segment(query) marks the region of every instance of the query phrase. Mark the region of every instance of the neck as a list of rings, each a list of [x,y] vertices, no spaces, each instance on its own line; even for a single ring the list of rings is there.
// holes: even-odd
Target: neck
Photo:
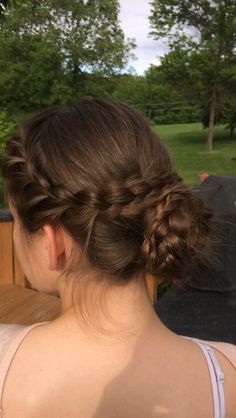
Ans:
[[[66,324],[67,329],[74,328],[85,337],[94,338],[100,341],[103,339],[111,341],[127,341],[127,338],[136,340],[140,336],[154,328],[160,332],[168,331],[158,318],[152,306],[147,290],[145,280],[139,279],[120,285],[105,286],[105,281],[97,281],[87,280],[88,285],[81,289],[81,286],[71,286],[70,289],[64,285],[59,288],[59,292],[62,306],[62,313],[57,323]]]

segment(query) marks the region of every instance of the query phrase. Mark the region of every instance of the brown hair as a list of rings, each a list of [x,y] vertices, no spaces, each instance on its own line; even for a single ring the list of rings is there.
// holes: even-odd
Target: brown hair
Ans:
[[[87,259],[91,266],[103,272],[113,280],[120,282],[129,280],[140,272],[145,272],[168,279],[180,279],[186,275],[186,270],[193,258],[206,246],[211,215],[202,202],[183,182],[173,169],[168,152],[159,137],[153,133],[143,117],[126,105],[104,100],[85,100],[72,107],[52,107],[32,117],[24,123],[15,137],[11,138],[7,145],[6,158],[3,172],[7,182],[7,191],[14,204],[19,217],[26,231],[34,233],[47,223],[63,225],[77,243],[85,249]]]

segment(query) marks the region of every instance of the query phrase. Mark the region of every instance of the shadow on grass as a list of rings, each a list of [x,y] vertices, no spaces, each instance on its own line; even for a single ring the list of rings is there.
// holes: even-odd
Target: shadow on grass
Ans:
[[[192,146],[193,144],[206,146],[207,140],[207,130],[203,130],[201,133],[201,131],[197,131],[181,132],[174,134],[174,140],[176,144],[179,143],[182,145],[187,146]],[[223,144],[230,144],[228,145],[235,143],[236,146],[236,135],[230,136],[227,131],[216,131],[214,137],[213,141],[213,145],[222,143]],[[168,138],[170,139],[166,139],[167,144],[172,139]]]
[[[155,126],[154,129],[161,137],[166,143],[170,142],[173,144],[177,144],[180,142],[187,145],[192,144],[198,144],[205,146],[207,141],[208,129],[204,129],[200,123],[193,124],[187,124],[167,125],[163,125]],[[222,141],[229,144],[229,145],[235,141],[236,141],[236,133],[232,136],[230,136],[230,132],[223,126],[216,126],[214,132],[214,143],[219,143]]]

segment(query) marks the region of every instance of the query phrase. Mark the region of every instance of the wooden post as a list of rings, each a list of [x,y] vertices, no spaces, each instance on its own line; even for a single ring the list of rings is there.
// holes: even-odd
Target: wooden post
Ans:
[[[15,284],[23,287],[27,287],[26,280],[25,276],[21,268],[15,252],[13,241],[13,223],[11,219],[9,211],[3,209],[0,213],[0,276],[0,285],[7,284]]]
[[[212,95],[210,108],[209,121],[209,125],[207,141],[207,150],[208,152],[212,152],[213,150],[213,140],[215,123],[216,113],[216,93],[215,86],[212,93]]]
[[[13,222],[0,222],[0,284],[14,284],[13,257],[13,242],[12,238],[13,230]]]
[[[24,287],[29,287],[27,286],[26,285],[26,278],[22,270],[18,259],[16,253],[15,249],[13,249],[13,260],[14,278],[14,284]]]
[[[153,305],[156,301],[157,297],[157,280],[152,275],[148,274],[146,277],[146,281],[147,289],[150,299]]]

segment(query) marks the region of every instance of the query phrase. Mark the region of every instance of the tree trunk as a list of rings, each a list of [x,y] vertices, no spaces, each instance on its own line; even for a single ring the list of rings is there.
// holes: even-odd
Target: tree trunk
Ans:
[[[73,64],[73,82],[75,86],[77,85],[78,77],[79,69],[78,71],[78,66],[77,62],[74,61]]]
[[[148,117],[150,121],[152,117],[152,110],[151,105],[148,109]]]
[[[235,126],[234,125],[230,125],[230,136],[233,137]]]
[[[213,139],[215,122],[216,110],[216,96],[215,87],[213,90],[211,103],[210,107],[209,122],[209,126],[207,142],[207,151],[209,152],[213,151]]]

